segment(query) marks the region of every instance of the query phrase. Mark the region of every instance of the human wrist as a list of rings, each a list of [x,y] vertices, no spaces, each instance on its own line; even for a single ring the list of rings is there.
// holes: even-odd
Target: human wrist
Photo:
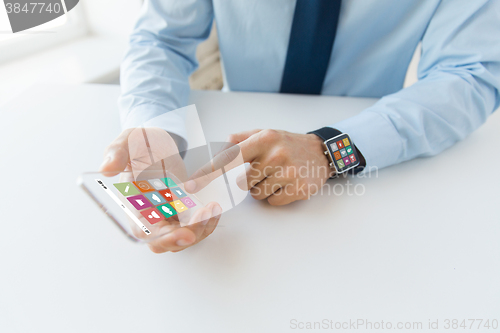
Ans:
[[[331,177],[335,174],[335,170],[330,167],[330,162],[324,152],[325,152],[325,148],[323,140],[318,136],[317,135],[312,133],[305,134],[312,143],[314,147],[314,151],[320,166],[324,166],[329,170],[331,171],[331,174],[328,176]]]
[[[330,127],[323,127],[323,128],[307,133],[310,134],[314,134],[320,138],[324,143],[324,147],[327,151],[323,152],[329,161],[330,159],[329,154],[331,157],[332,164],[335,160],[331,154],[333,153],[327,145],[329,145],[330,140],[336,137],[346,136],[348,140],[344,145],[352,145],[353,149],[357,155],[357,159],[359,162],[356,167],[350,167],[345,170],[352,174],[356,174],[363,171],[366,166],[366,160],[352,140],[350,138],[347,133],[341,131],[336,128]],[[338,171],[336,165],[331,169],[335,168],[336,174]],[[338,147],[340,150],[342,143]],[[343,165],[342,168],[346,168]],[[349,162],[345,164],[350,164]],[[353,158],[356,160],[356,157]]]

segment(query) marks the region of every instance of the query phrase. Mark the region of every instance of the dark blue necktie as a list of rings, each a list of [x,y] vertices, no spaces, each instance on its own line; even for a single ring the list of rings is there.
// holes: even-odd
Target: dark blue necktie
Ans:
[[[322,88],[329,62],[335,38],[339,17],[341,4],[341,0],[297,0],[295,9],[285,65],[280,92],[284,93],[307,94],[321,94]]]

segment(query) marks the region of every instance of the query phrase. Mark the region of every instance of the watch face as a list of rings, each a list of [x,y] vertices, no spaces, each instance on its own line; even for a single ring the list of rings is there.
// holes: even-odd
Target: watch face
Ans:
[[[359,165],[359,156],[357,152],[354,147],[350,138],[347,134],[342,134],[325,142],[325,143],[329,150],[335,167],[338,173],[342,173],[351,169]]]

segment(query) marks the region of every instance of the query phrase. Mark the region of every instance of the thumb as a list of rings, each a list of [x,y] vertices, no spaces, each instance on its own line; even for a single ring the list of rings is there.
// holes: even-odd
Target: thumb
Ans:
[[[128,145],[127,139],[130,131],[125,131],[117,138],[105,149],[104,160],[100,167],[99,172],[104,172],[108,176],[113,176],[125,170],[129,162],[129,158]]]

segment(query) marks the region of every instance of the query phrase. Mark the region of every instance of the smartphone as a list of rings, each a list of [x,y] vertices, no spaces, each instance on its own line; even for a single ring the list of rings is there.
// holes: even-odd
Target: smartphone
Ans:
[[[197,210],[205,205],[196,195],[187,193],[184,188],[183,183],[172,174],[165,172],[159,174],[155,171],[142,171],[140,179],[134,179],[132,172],[123,172],[109,178],[101,173],[84,173],[78,179],[78,183],[125,235],[135,242],[149,242],[183,226],[200,222],[193,219]]]
[[[121,231],[131,240],[135,242],[146,243],[182,227],[202,222],[196,212],[211,202],[217,202],[221,207],[223,213],[233,208],[244,200],[249,192],[241,189],[236,185],[238,173],[245,172],[245,168],[242,166],[225,173],[195,194],[189,193],[184,189],[184,183],[173,174],[165,170],[141,171],[140,177],[134,176],[132,172],[122,172],[112,176],[97,172],[92,172],[81,174],[77,181],[80,186]]]

